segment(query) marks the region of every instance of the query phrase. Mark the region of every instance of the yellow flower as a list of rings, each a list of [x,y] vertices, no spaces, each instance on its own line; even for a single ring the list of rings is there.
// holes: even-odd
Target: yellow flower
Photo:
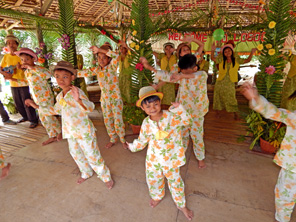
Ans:
[[[257,48],[259,51],[263,50],[264,46],[263,48],[263,44],[259,44],[257,47]]]
[[[134,43],[136,42],[132,42],[131,44],[130,42],[130,47],[133,48],[134,48],[136,44]]]
[[[271,49],[272,47],[272,45],[271,44],[267,44],[264,46],[268,49]]]
[[[145,41],[143,40],[139,42],[141,43],[139,44],[141,44]]]
[[[132,23],[132,25],[135,26],[135,20],[133,18]]]
[[[265,5],[265,1],[263,0],[259,0],[259,4]]]
[[[275,53],[275,49],[269,49],[268,54],[270,55],[274,55]]]
[[[272,21],[269,23],[269,28],[271,29],[275,27],[276,26],[276,22]]]
[[[128,49],[128,54],[131,55],[131,51],[129,50]]]
[[[139,45],[135,45],[135,49],[138,50],[139,50],[140,46],[139,48]]]
[[[132,33],[133,37],[134,36],[138,33],[137,32],[135,29]]]

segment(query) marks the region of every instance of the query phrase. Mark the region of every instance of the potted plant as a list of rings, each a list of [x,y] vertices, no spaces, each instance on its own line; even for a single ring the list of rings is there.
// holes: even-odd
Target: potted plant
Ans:
[[[286,129],[285,125],[281,123],[266,119],[263,117],[258,113],[254,111],[253,111],[247,116],[246,121],[248,125],[248,128],[246,136],[252,134],[253,140],[250,146],[250,149],[253,149],[254,145],[260,141],[260,146],[262,151],[266,153],[275,153],[278,149],[285,135]]]
[[[124,122],[126,122],[130,124],[132,128],[133,134],[139,134],[140,132],[141,125],[146,116],[147,116],[143,110],[135,105],[135,101],[137,101],[137,97],[133,97],[132,99],[133,103],[127,104],[124,105],[123,110],[123,118]]]

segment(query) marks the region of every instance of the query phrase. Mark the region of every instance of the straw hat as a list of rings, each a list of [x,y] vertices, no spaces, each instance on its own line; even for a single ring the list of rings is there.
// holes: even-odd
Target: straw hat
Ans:
[[[186,46],[189,47],[190,51],[191,49],[191,44],[185,43],[180,43],[177,48],[176,50],[176,54],[178,59],[180,58],[180,55],[182,47]]]
[[[165,43],[163,46],[163,50],[165,51],[166,46],[172,46],[170,47],[175,48],[175,45],[173,43],[169,42]]]
[[[36,61],[38,60],[37,54],[36,56],[36,52],[35,54],[34,51],[28,48],[21,48],[20,50],[15,52],[16,55],[19,56],[21,55],[19,54],[25,53],[23,54],[27,54],[33,57],[35,62]]]
[[[232,49],[232,51],[234,51],[233,46],[232,44],[227,44],[223,46],[220,51],[223,52],[224,49],[227,48],[227,47]]]
[[[154,95],[159,97],[161,100],[163,97],[163,93],[159,92],[158,92],[151,86],[145,86],[147,87],[142,87],[139,92],[139,99],[136,103],[136,106],[141,107],[141,102],[146,98]]]
[[[6,45],[8,40],[13,40],[17,42],[19,44],[20,43],[18,38],[16,37],[12,34],[9,34],[5,37],[4,41]]]
[[[54,71],[58,69],[62,69],[66,70],[70,72],[74,75],[76,76],[77,75],[77,71],[70,62],[64,61],[60,61],[60,63],[59,61],[55,67],[54,66]]]

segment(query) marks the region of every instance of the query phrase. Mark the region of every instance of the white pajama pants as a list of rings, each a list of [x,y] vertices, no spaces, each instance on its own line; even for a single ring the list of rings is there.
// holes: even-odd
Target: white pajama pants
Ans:
[[[103,182],[107,182],[111,180],[111,177],[110,172],[108,168],[105,164],[103,159],[100,153],[99,148],[97,144],[97,140],[98,139],[94,138],[92,140],[82,139],[68,139],[70,153],[73,158],[78,166],[81,173],[81,178],[86,179],[92,176],[94,171],[96,172],[98,176]]]

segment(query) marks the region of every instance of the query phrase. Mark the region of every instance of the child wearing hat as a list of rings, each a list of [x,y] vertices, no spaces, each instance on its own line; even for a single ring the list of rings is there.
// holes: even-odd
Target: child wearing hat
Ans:
[[[10,34],[5,37],[5,43],[8,47],[9,53],[5,54],[0,64],[1,68],[0,72],[6,79],[10,80],[11,89],[13,98],[18,111],[22,117],[18,122],[23,122],[29,120],[30,122],[30,128],[35,128],[38,124],[38,119],[35,110],[31,107],[27,107],[25,104],[25,100],[31,98],[29,90],[28,82],[25,78],[24,73],[22,69],[18,68],[18,65],[21,64],[21,60],[15,53],[19,44],[19,40],[14,35]],[[3,71],[4,68],[10,67],[13,71],[12,75],[7,72]]]
[[[80,184],[93,175],[93,170],[97,173],[99,178],[104,182],[110,190],[113,186],[113,181],[108,168],[105,164],[98,147],[97,143],[96,130],[92,122],[87,115],[88,113],[93,111],[94,107],[93,103],[89,101],[87,97],[82,90],[72,85],[72,81],[75,79],[77,72],[71,63],[64,61],[60,61],[54,68],[54,75],[57,81],[58,85],[62,88],[62,92],[56,97],[57,103],[47,111],[44,115],[62,115],[62,130],[63,138],[68,140],[69,148],[71,156],[72,156],[79,168],[82,176],[78,179],[77,183]],[[27,100],[26,103],[38,109],[40,107],[31,100]]]
[[[119,55],[111,50],[112,50],[111,46],[107,44],[103,44],[100,48],[94,46],[90,47],[94,54],[98,54],[98,60],[99,66],[97,67],[86,70],[80,70],[78,73],[78,77],[86,77],[97,76],[98,81],[101,89],[101,97],[100,101],[104,119],[105,127],[106,125],[107,132],[110,138],[110,142],[104,147],[110,148],[116,143],[118,135],[124,149],[126,149],[125,136],[125,125],[122,118],[123,102],[121,96],[117,74],[118,65],[119,61]]]
[[[175,54],[174,55],[175,48],[174,44],[170,42],[166,42],[163,46],[164,53],[158,54],[159,53],[154,53],[154,54],[157,58],[159,61],[159,63],[161,70],[165,70],[169,72],[173,69],[174,66],[177,62],[177,58]],[[171,102],[174,102],[176,97],[175,88],[176,88],[175,83],[168,83],[160,81],[158,84],[157,89],[159,92],[163,92],[164,96],[162,100],[162,108],[164,109],[168,109],[171,104]]]
[[[256,48],[253,48],[248,58],[247,59],[243,59],[238,56],[235,56],[234,49],[234,43],[230,42],[230,43],[226,44],[221,48],[221,52],[222,56],[214,57],[214,52],[216,47],[214,42],[211,49],[211,60],[218,64],[219,75],[216,81],[215,85],[213,105],[213,109],[216,110],[216,114],[219,118],[220,116],[219,110],[220,111],[225,109],[228,112],[234,112],[234,119],[238,120],[239,118],[237,113],[238,111],[238,104],[236,98],[235,82],[238,82],[238,71],[241,64],[247,63],[251,61],[253,55],[256,51]]]
[[[163,98],[163,94],[157,91],[151,86],[140,88],[139,95],[139,99],[136,103],[136,105],[144,110],[148,116],[143,121],[139,137],[131,143],[127,143],[130,150],[133,152],[141,151],[148,145],[146,161],[146,179],[149,191],[151,197],[150,204],[152,208],[156,207],[160,202],[164,196],[165,192],[165,178],[167,178],[170,191],[177,208],[183,212],[186,217],[190,220],[193,218],[193,212],[186,207],[186,203],[184,189],[184,183],[180,174],[180,167],[186,163],[185,150],[182,140],[182,128],[189,125],[191,120],[190,116],[179,103],[175,102],[171,104],[174,105],[168,110],[161,110],[161,99]]]
[[[181,71],[181,74],[173,73],[169,73],[165,71],[157,70],[150,66],[145,58],[141,57],[140,61],[142,62],[145,68],[155,72],[155,78],[168,82],[174,82],[179,83],[179,88],[176,100],[182,104],[187,112],[192,116],[192,124],[183,131],[183,139],[186,149],[189,143],[189,134],[193,142],[193,147],[194,153],[198,161],[198,168],[205,168],[205,148],[203,138],[203,134],[204,130],[203,127],[204,117],[208,111],[209,103],[207,92],[207,74],[203,71],[197,71],[196,56],[192,54],[187,54],[182,57],[178,63],[178,65]]]
[[[39,107],[38,111],[40,120],[42,124],[45,128],[49,137],[49,139],[43,142],[42,145],[46,145],[52,142],[62,139],[61,128],[59,120],[53,115],[49,116],[42,113],[50,108],[48,107],[54,106],[54,96],[48,83],[47,80],[51,78],[51,74],[45,67],[37,66],[34,62],[38,59],[36,55],[33,50],[26,48],[22,48],[18,51],[14,53],[21,58],[22,63],[21,68],[25,69],[24,73],[30,87],[32,96],[34,101]]]

